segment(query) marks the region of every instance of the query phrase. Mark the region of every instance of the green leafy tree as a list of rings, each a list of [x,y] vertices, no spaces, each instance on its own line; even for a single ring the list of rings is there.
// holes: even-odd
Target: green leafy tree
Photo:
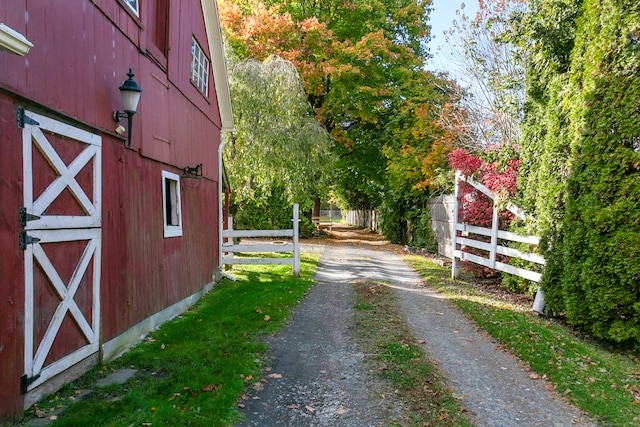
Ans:
[[[459,108],[457,95],[458,89],[455,83],[443,77],[426,73],[420,76],[422,80],[415,82],[415,87],[420,88],[398,107],[389,122],[388,128],[389,136],[384,148],[384,153],[388,160],[387,173],[390,185],[404,198],[418,204],[423,203],[438,186],[437,179],[441,170],[448,167],[448,153],[460,144],[460,134],[453,124],[462,113]]]
[[[416,77],[421,81],[422,67],[426,58],[429,29],[427,21],[430,2],[418,2],[411,0],[373,2],[364,1],[344,2],[323,2],[295,1],[286,3],[274,2],[268,5],[255,1],[221,1],[221,22],[240,58],[252,57],[261,60],[271,54],[276,54],[291,61],[299,71],[304,81],[306,94],[313,108],[317,120],[329,131],[336,142],[336,153],[341,157],[342,165],[339,169],[352,177],[351,181],[337,180],[342,192],[354,195],[354,205],[376,205],[379,200],[380,187],[385,185],[384,170],[387,164],[382,152],[387,135],[382,135],[385,125]]]
[[[232,45],[241,58],[263,59],[273,54],[289,60],[298,70],[304,82],[304,89],[316,119],[330,134],[335,142],[333,152],[339,157],[335,166],[334,193],[346,208],[381,209],[383,232],[397,241],[404,241],[408,219],[419,217],[424,202],[432,190],[439,170],[446,167],[446,155],[455,145],[455,131],[451,124],[463,116],[455,104],[459,99],[451,81],[424,70],[428,55],[430,1],[404,0],[366,0],[317,2],[304,0],[264,3],[257,0],[224,0],[219,2],[222,25]]]
[[[440,186],[439,178],[444,170],[449,168],[447,155],[459,144],[459,134],[457,129],[452,125],[461,113],[455,96],[457,89],[454,83],[441,76],[424,73],[414,86],[419,89],[414,92],[403,102],[398,105],[386,128],[388,135],[383,150],[387,163],[386,175],[388,183],[381,207],[381,227],[387,237],[393,241],[434,249],[434,240],[427,203],[428,199]]]

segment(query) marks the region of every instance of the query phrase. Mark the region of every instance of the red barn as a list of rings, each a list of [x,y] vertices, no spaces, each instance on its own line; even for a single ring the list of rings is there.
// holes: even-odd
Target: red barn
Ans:
[[[0,424],[20,417],[23,411],[41,397],[82,374],[99,361],[114,358],[156,326],[186,309],[212,286],[219,274],[219,201],[222,174],[217,163],[222,133],[234,127],[215,0],[44,0],[40,1],[12,0],[0,4]],[[136,112],[123,113],[124,119],[116,123],[113,112],[126,109],[119,88],[129,86],[143,89]],[[132,80],[123,85],[130,68]]]

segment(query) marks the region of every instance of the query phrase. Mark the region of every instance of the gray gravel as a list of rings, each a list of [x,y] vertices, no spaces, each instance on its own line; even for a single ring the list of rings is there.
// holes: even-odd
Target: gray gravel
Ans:
[[[269,367],[264,376],[266,383],[262,383],[252,392],[243,409],[246,419],[239,426],[339,426],[349,427],[366,426],[386,426],[394,419],[401,419],[401,408],[393,398],[376,394],[378,380],[364,362],[364,356],[351,334],[354,311],[354,294],[348,278],[338,271],[338,265],[346,265],[347,253],[340,254],[332,248],[331,252],[324,253],[315,277],[317,282],[303,301],[296,309],[288,325],[282,333],[269,339]]]
[[[477,328],[458,310],[434,291],[422,283],[421,278],[393,253],[348,247],[327,247],[323,252],[316,276],[317,283],[296,310],[288,326],[279,335],[269,339],[269,350],[265,380],[247,399],[243,411],[247,419],[238,426],[342,426],[346,427],[387,426],[393,421],[401,425],[405,409],[394,398],[379,391],[376,375],[363,361],[364,356],[351,335],[354,299],[350,283],[356,280],[368,279],[388,282],[394,290],[400,312],[405,316],[417,339],[425,341],[424,349],[436,363],[479,426],[578,426],[593,425],[576,410],[563,402],[557,394],[548,390],[544,380],[533,380],[514,356],[500,349],[493,340]]]

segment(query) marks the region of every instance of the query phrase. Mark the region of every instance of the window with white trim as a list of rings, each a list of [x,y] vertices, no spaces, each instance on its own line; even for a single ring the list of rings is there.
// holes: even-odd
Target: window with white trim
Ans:
[[[164,237],[175,237],[182,236],[182,223],[181,210],[180,187],[180,176],[166,171],[162,171],[163,210],[164,224]]]
[[[191,51],[191,82],[206,96],[208,96],[209,64],[209,60],[196,40],[192,36]]]
[[[135,15],[139,17],[139,0],[124,0],[124,3],[133,11]]]

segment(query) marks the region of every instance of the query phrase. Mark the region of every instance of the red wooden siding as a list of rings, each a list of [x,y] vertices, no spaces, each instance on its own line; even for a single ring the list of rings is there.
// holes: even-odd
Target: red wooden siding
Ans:
[[[122,153],[121,147],[116,146],[115,152],[120,151],[120,156],[112,156],[103,151],[103,186],[116,185],[124,189],[124,193],[112,192],[103,192],[103,278],[102,282],[103,308],[103,337],[105,341],[115,337],[133,325],[166,307],[194,293],[205,284],[211,281],[217,265],[217,199],[217,182],[206,179],[181,178],[181,199],[183,230],[183,237],[163,238],[162,191],[161,171],[166,170],[180,174],[175,168],[146,160],[129,149]],[[107,301],[119,301],[116,305]]]
[[[23,30],[25,35],[34,45],[29,54],[23,58],[4,54],[1,63],[2,85],[36,102],[113,134],[115,126],[111,114],[115,109],[122,108],[118,88],[126,77],[127,70],[131,67],[136,75],[135,79],[143,89],[143,95],[135,121],[133,141],[139,143],[145,123],[165,122],[169,128],[157,134],[166,139],[178,141],[191,136],[188,131],[195,114],[209,121],[208,128],[217,129],[221,127],[213,80],[210,75],[209,97],[205,98],[190,82],[190,39],[194,34],[206,53],[208,48],[200,2],[191,0],[188,8],[181,2],[171,2],[171,10],[174,16],[170,16],[168,74],[145,54],[148,43],[140,23],[114,0],[98,0],[95,6],[87,0],[70,0],[62,2],[42,2],[28,9],[28,26],[17,25],[24,22],[24,13],[11,15],[16,24],[7,19],[8,24]],[[158,82],[163,82],[168,93],[164,100],[159,94]],[[206,168],[204,173],[214,180],[217,176],[212,168]],[[168,155],[173,156],[183,151],[186,145],[169,151]],[[155,159],[154,149],[146,148]],[[214,156],[216,147],[209,147]],[[168,161],[171,157],[158,160]]]
[[[21,413],[22,401],[19,391],[20,376],[24,367],[23,353],[24,261],[22,252],[18,250],[18,239],[20,229],[18,225],[18,209],[22,201],[22,152],[16,148],[20,146],[21,134],[20,129],[15,126],[14,100],[7,94],[0,92],[0,173],[0,322],[0,424],[4,416]],[[16,149],[8,149],[15,145]]]
[[[218,266],[218,176],[217,151],[220,140],[221,122],[212,73],[209,77],[209,97],[204,97],[190,81],[190,38],[195,37],[208,56],[209,50],[200,0],[141,1],[140,19],[134,16],[120,0],[10,1],[0,3],[0,21],[26,36],[35,45],[24,58],[0,51],[0,248],[0,422],[20,416],[24,400],[20,393],[20,378],[24,372],[24,253],[18,250],[18,208],[23,204],[22,133],[14,117],[19,105],[102,137],[102,214],[100,343],[107,342],[158,312],[191,295],[212,281]],[[181,175],[181,168],[202,164],[203,179],[181,178],[182,237],[164,238],[163,230],[162,170]],[[116,134],[112,111],[122,108],[119,88],[131,67],[143,92],[133,126],[131,148],[124,147],[124,137]],[[40,342],[59,299],[37,265],[34,272],[34,298],[45,308],[34,314],[34,342]],[[43,249],[60,268],[62,279],[66,281],[83,249],[82,242],[43,243]],[[87,343],[67,313],[46,362]],[[44,157],[36,151],[34,155],[34,186],[38,193],[56,177]],[[72,194],[67,191],[48,208],[47,214],[84,213]],[[82,148],[65,138],[48,136],[67,164]],[[74,299],[85,317],[91,317],[91,287],[81,286]],[[93,195],[91,184],[93,170],[91,166],[75,177],[90,199]],[[158,31],[162,25],[157,6],[169,5],[167,40]],[[166,41],[165,56],[160,45]]]

